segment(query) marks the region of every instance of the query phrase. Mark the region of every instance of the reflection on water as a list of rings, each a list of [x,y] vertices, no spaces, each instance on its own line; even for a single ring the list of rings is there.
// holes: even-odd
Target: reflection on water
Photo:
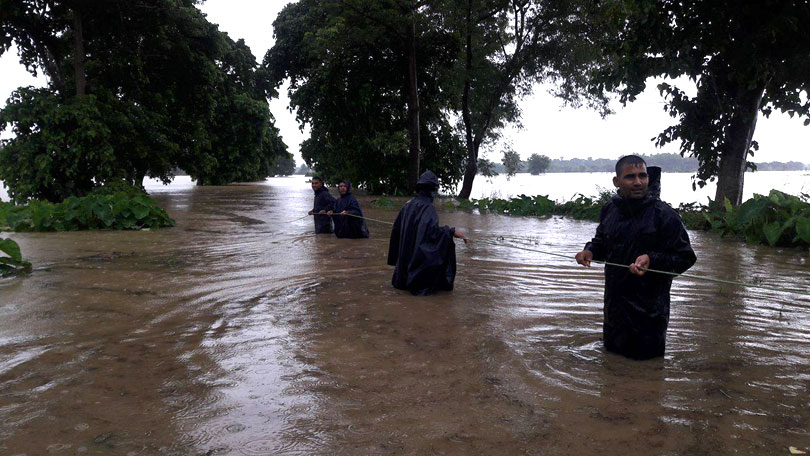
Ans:
[[[232,454],[236,455],[313,454],[692,454],[783,454],[788,446],[810,449],[808,397],[810,385],[810,299],[805,295],[748,289],[683,278],[674,282],[667,357],[649,362],[636,362],[605,353],[601,346],[602,269],[584,269],[568,259],[483,243],[457,246],[459,269],[455,291],[420,299],[392,288],[386,258],[389,225],[370,221],[371,240],[342,240],[312,233],[311,219],[295,220],[310,208],[312,195],[303,177],[291,177],[255,184],[197,188],[190,183],[150,189],[178,224],[175,228],[144,232],[13,233],[37,269],[29,276],[0,283],[0,454]],[[805,251],[745,246],[703,233],[691,233],[699,260],[692,273],[804,289],[810,284],[809,254]],[[472,238],[493,240],[500,235],[531,238],[535,249],[574,254],[592,234],[596,224],[562,219],[513,218],[442,212],[442,222],[466,228]],[[397,212],[372,208],[370,196],[359,198],[370,218],[392,221]]]

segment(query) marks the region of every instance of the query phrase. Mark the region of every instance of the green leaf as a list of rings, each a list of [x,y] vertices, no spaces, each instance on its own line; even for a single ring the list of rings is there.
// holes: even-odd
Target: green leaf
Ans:
[[[728,198],[725,198],[724,201],[724,207],[726,212],[730,214],[733,213],[733,206]]]
[[[22,260],[21,252],[18,244],[14,241],[10,239],[0,239],[0,251],[7,254],[12,260],[18,261]]]
[[[782,224],[777,221],[765,224],[762,228],[763,233],[769,245],[772,246],[776,245],[783,233],[785,228]]]
[[[796,219],[796,226],[797,238],[806,243],[810,244],[810,218],[806,217],[800,217]]]

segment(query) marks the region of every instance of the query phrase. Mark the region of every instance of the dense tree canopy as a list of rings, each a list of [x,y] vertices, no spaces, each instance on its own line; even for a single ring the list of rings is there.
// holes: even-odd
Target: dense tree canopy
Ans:
[[[656,140],[659,145],[680,140],[682,154],[695,156],[700,164],[695,183],[703,187],[706,180],[718,178],[716,200],[728,199],[735,205],[741,202],[744,170],[752,165],[747,159],[758,147],[753,139],[758,113],[770,114],[774,109],[810,118],[810,102],[807,97],[810,81],[810,38],[805,29],[810,20],[810,8],[805,0],[768,0],[753,2],[738,2],[723,0],[692,0],[686,1],[662,0],[612,0],[602,3],[606,13],[591,24],[602,29],[609,38],[606,49],[607,63],[596,80],[598,90],[618,90],[624,102],[630,101],[645,88],[648,78],[660,76],[671,78],[685,76],[697,84],[697,93],[693,97],[675,85],[663,83],[658,87],[667,98],[666,110],[680,122],[662,132]]]
[[[419,111],[421,168],[435,170],[446,188],[452,188],[464,171],[466,178],[460,197],[467,197],[477,170],[481,144],[493,144],[502,125],[520,120],[517,100],[539,80],[559,80],[559,92],[570,101],[587,94],[583,90],[586,64],[592,57],[581,22],[571,19],[588,2],[524,0],[302,0],[285,8],[274,23],[276,43],[263,60],[271,84],[277,88],[288,77],[290,82],[289,96],[301,122],[311,126],[311,137],[301,146],[304,161],[329,180],[348,177],[372,191],[386,192],[407,188],[412,175],[414,135],[408,133],[415,104]],[[415,80],[418,100],[412,95]],[[598,94],[589,100],[602,102]],[[416,75],[408,74],[415,67]]]
[[[417,53],[419,60],[417,81],[420,98],[421,167],[435,172],[446,187],[452,187],[459,179],[463,149],[443,111],[449,101],[440,84],[441,76],[449,70],[455,50],[452,38],[426,5],[414,19],[411,3],[394,0],[302,0],[286,7],[274,22],[275,44],[265,56],[264,63],[271,84],[276,87],[289,77],[291,105],[296,108],[299,121],[310,126],[311,136],[302,145],[302,156],[308,165],[330,182],[345,178],[373,192],[392,192],[408,188],[409,141],[408,106],[409,93],[408,50],[403,31],[410,20],[415,20]]]
[[[0,113],[0,126],[10,125],[16,137],[3,141],[0,151],[0,177],[9,188],[9,194],[16,202],[36,197],[57,201],[71,195],[81,195],[104,182],[125,179],[138,186],[145,175],[169,181],[176,166],[185,169],[201,184],[257,179],[269,175],[277,158],[289,156],[272,123],[266,98],[269,94],[256,78],[256,61],[243,41],[233,42],[197,9],[194,0],[113,0],[100,8],[92,2],[56,0],[0,0],[0,52],[6,52],[13,43],[19,48],[20,61],[33,73],[43,72],[49,77],[46,89],[19,89]]]

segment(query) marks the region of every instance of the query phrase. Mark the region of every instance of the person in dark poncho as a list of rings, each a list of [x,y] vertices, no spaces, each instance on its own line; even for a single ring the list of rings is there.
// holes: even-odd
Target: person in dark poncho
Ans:
[[[397,216],[391,234],[388,256],[388,264],[395,267],[391,284],[396,288],[409,291],[415,295],[429,295],[438,290],[452,290],[456,271],[456,263],[454,237],[467,240],[461,231],[451,227],[438,225],[438,216],[433,204],[433,192],[437,191],[439,186],[438,178],[433,172],[427,171],[419,177],[417,185],[418,195],[407,202]]]
[[[366,226],[362,211],[358,201],[351,192],[351,183],[347,180],[341,180],[338,185],[340,196],[335,203],[334,210],[326,213],[333,217],[334,225],[334,233],[339,238],[369,238],[369,232]]]
[[[660,182],[650,182],[650,176],[660,177],[660,170],[656,169],[649,175],[644,159],[631,154],[619,160],[616,166],[616,176],[613,181],[619,192],[602,209],[595,236],[575,258],[578,263],[589,267],[592,259],[630,266],[627,268],[605,265],[603,342],[607,350],[634,359],[647,359],[664,356],[670,309],[670,288],[674,276],[646,271],[652,269],[682,274],[695,263],[696,258],[681,218],[669,205],[659,200],[656,194],[660,191]]]
[[[315,195],[314,200],[313,209],[309,211],[309,215],[314,215],[315,234],[330,234],[333,232],[331,216],[326,215],[327,211],[334,210],[335,200],[330,194],[328,190],[325,186],[323,180],[317,176],[311,177],[311,185]]]

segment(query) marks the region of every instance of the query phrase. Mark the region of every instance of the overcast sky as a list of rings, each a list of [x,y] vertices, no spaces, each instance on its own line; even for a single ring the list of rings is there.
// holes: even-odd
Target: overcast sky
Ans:
[[[562,108],[559,101],[548,95],[543,87],[538,86],[533,96],[522,99],[523,130],[507,129],[505,138],[524,159],[533,153],[543,154],[553,158],[615,158],[630,153],[652,154],[662,152],[678,153],[678,144],[670,145],[664,149],[656,149],[650,139],[675,122],[663,110],[663,101],[655,89],[655,83],[633,103],[624,108],[617,104],[615,114],[603,119],[595,112],[585,109]],[[216,23],[235,40],[243,37],[260,62],[273,43],[272,22],[289,0],[206,0],[201,8],[211,22]],[[800,118],[792,119],[776,112],[768,120],[760,116],[754,138],[761,146],[753,161],[796,161],[810,164],[810,127],[804,127]],[[306,138],[307,132],[301,131],[293,113],[289,112],[285,86],[280,91],[280,98],[272,101],[270,107],[285,142],[295,157],[297,165],[301,163],[298,144]],[[21,85],[42,84],[26,73],[19,63],[15,52],[7,52],[0,60],[0,99],[4,104],[12,90]],[[489,159],[498,162],[500,158],[500,147],[486,155]]]

